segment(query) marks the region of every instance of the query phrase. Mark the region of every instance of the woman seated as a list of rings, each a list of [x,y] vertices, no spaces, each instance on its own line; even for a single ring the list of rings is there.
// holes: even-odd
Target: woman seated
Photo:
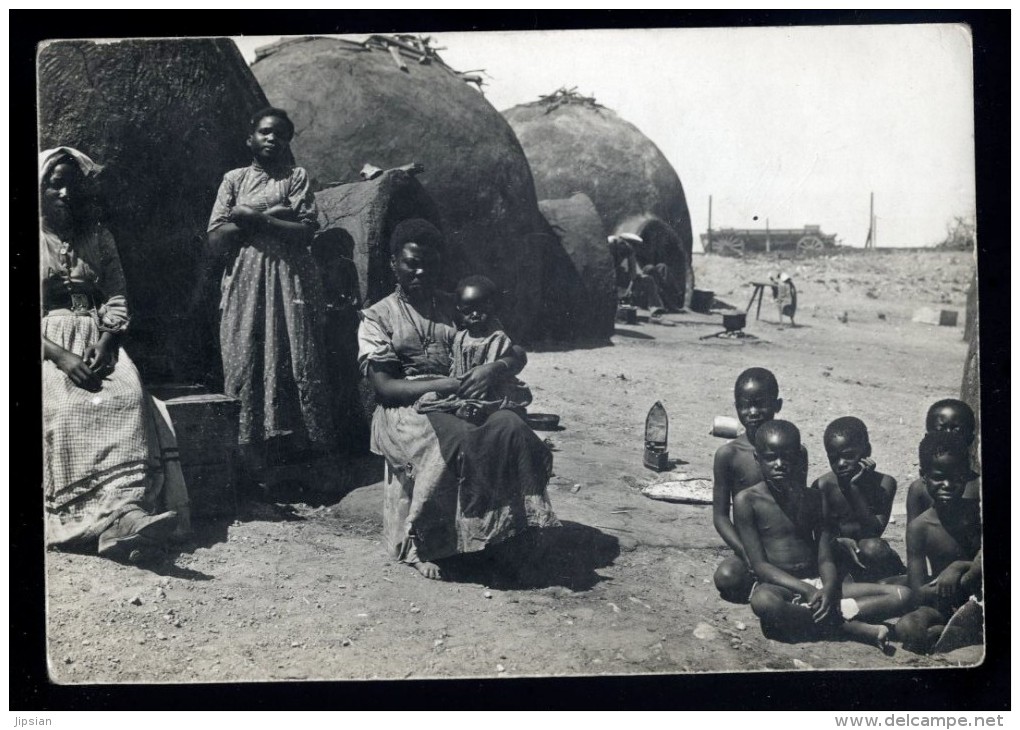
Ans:
[[[89,157],[73,149],[62,147],[40,154],[41,227],[40,232],[42,289],[44,484],[47,519],[47,545],[69,549],[97,549],[100,555],[134,562],[156,554],[177,526],[179,510],[186,530],[187,496],[171,430],[143,388],[136,368],[116,340],[129,323],[124,279],[114,239],[99,222],[84,185],[100,169]],[[161,500],[174,510],[155,513]]]
[[[415,567],[427,578],[442,578],[436,561],[458,554],[478,551],[527,532],[528,528],[558,525],[545,489],[552,470],[552,453],[514,410],[497,410],[477,426],[448,412],[419,413],[413,406],[426,392],[479,399],[515,377],[527,361],[524,351],[516,346],[493,362],[477,366],[461,379],[450,377],[452,348],[456,332],[454,298],[437,290],[443,250],[442,234],[426,220],[414,219],[399,223],[391,237],[392,266],[397,280],[396,292],[363,311],[359,332],[359,366],[375,390],[378,403],[372,422],[371,449],[384,457],[398,478],[387,482],[384,503],[384,541],[394,557]]]

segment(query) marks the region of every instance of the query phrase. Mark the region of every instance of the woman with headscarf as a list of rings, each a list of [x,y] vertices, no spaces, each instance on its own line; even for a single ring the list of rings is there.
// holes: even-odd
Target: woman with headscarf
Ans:
[[[137,561],[156,553],[178,524],[177,509],[186,514],[187,496],[176,454],[176,444],[165,417],[144,390],[137,369],[117,342],[130,320],[125,293],[125,282],[114,239],[102,224],[87,188],[100,168],[86,155],[67,146],[41,152],[39,163],[41,207],[40,247],[42,286],[44,477],[48,545],[70,549],[96,549],[102,556]],[[162,502],[172,510],[155,514]]]
[[[444,244],[441,232],[425,220],[415,219],[400,222],[390,237],[391,263],[397,282],[395,292],[363,311],[359,331],[359,366],[375,390],[378,404],[372,422],[371,449],[384,457],[396,478],[387,481],[384,502],[384,542],[394,558],[414,566],[425,578],[442,578],[437,561],[457,554],[475,552],[525,534],[532,528],[559,524],[545,492],[552,467],[552,453],[513,410],[495,411],[478,427],[447,412],[418,413],[413,404],[427,392],[476,399],[518,374],[526,362],[525,352],[516,346],[494,362],[478,366],[461,379],[449,377],[455,328],[453,297],[438,290]]]
[[[309,248],[318,225],[316,204],[304,168],[293,166],[289,146],[295,128],[285,110],[269,107],[252,116],[247,143],[253,157],[252,165],[225,173],[208,224],[210,247],[229,258],[222,280],[220,340],[225,393],[241,400],[239,441],[248,476],[262,482],[267,444],[291,457],[304,451],[319,455],[330,452],[336,440],[325,373],[318,317],[322,298],[320,277]]]

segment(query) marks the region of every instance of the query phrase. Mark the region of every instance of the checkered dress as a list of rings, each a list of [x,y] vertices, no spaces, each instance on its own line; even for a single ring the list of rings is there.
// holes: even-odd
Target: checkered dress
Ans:
[[[160,412],[143,388],[138,371],[125,352],[120,349],[116,365],[96,393],[79,388],[50,360],[43,361],[44,487],[48,544],[71,547],[94,541],[121,512],[137,506],[151,513],[161,498],[173,508],[187,503],[172,430],[159,421]],[[82,358],[105,330],[121,328],[127,324],[127,309],[119,292],[108,297],[107,305],[115,299],[119,306],[112,316],[105,305],[98,310],[75,312],[65,309],[52,310],[42,317],[42,335],[53,343]],[[106,292],[112,292],[109,281],[122,281],[115,251],[104,245],[82,245],[71,258],[55,259],[53,234],[45,230],[41,238],[44,276],[70,276],[73,286],[103,285]],[[104,271],[104,264],[116,267],[116,271]]]

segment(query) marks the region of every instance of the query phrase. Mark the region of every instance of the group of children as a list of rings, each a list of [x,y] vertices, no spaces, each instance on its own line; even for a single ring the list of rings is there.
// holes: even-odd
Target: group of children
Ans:
[[[750,368],[738,376],[734,391],[736,413],[746,432],[718,449],[714,458],[714,526],[735,555],[722,561],[715,573],[715,584],[724,600],[750,603],[766,636],[787,640],[840,635],[888,649],[890,640],[900,640],[906,649],[920,653],[932,651],[954,614],[971,610],[982,597],[981,529],[978,475],[971,469],[969,451],[977,429],[973,411],[966,403],[953,399],[939,400],[928,409],[925,434],[919,445],[920,477],[909,486],[907,498],[907,565],[882,536],[888,524],[897,485],[893,477],[877,472],[866,424],[852,415],[835,419],[825,430],[823,440],[831,470],[808,485],[808,454],[795,424],[775,418],[783,406],[775,374],[763,368]],[[893,627],[884,622],[900,616]]]

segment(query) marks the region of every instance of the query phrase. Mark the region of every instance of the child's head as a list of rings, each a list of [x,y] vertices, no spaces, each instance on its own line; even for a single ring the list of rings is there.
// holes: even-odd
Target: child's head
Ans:
[[[286,159],[289,149],[290,142],[293,137],[295,128],[286,111],[275,107],[267,107],[258,111],[251,117],[247,145],[257,160],[261,162],[270,163]]]
[[[456,306],[463,324],[469,332],[474,333],[484,330],[495,313],[498,302],[498,289],[494,282],[485,276],[476,275],[466,277],[459,282],[456,292],[457,296],[457,302]]]
[[[926,431],[930,433],[940,431],[958,433],[968,445],[974,441],[976,426],[975,415],[970,406],[961,400],[949,398],[935,402],[928,410],[926,418]]]
[[[798,476],[803,473],[805,465],[799,429],[790,422],[782,420],[769,420],[758,427],[754,438],[755,458],[759,465],[765,479],[771,486],[787,488],[798,484]]]
[[[851,478],[858,470],[861,459],[869,457],[872,451],[866,425],[858,417],[846,416],[836,419],[825,428],[823,439],[824,445],[830,465],[837,478]]]
[[[969,467],[968,444],[958,433],[944,431],[934,431],[925,435],[919,446],[920,473],[925,483],[926,490],[936,505],[954,502],[962,497],[966,484],[976,476]]]
[[[778,383],[773,373],[765,368],[753,367],[744,371],[738,376],[734,388],[735,406],[739,420],[746,430],[748,439],[753,445],[756,431],[762,424],[772,420],[782,407],[782,400],[778,396]]]

